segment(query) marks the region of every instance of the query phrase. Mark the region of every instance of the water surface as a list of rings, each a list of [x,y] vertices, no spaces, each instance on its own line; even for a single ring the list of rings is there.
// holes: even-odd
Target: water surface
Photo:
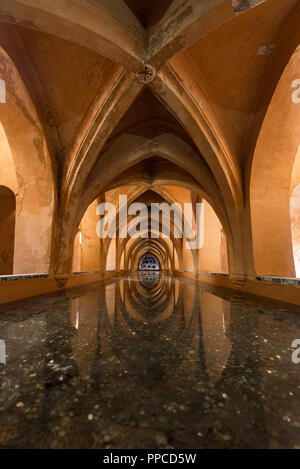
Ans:
[[[108,284],[62,294],[50,295],[0,309],[0,338],[6,349],[6,363],[0,364],[0,448],[260,448],[300,448],[300,364],[293,363],[291,343],[300,337],[300,317],[297,308],[270,301],[221,292],[213,292],[195,282],[162,275],[156,272],[146,272],[132,278],[120,278]]]

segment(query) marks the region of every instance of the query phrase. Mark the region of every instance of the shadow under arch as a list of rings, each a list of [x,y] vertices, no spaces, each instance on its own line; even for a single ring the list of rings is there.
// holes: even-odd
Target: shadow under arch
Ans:
[[[14,192],[5,186],[0,185],[0,275],[13,275],[14,255],[15,233],[16,204],[16,200]]]

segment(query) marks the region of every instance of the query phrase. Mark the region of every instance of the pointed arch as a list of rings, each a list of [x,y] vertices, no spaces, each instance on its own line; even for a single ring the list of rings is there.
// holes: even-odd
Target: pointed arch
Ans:
[[[253,159],[250,186],[250,202],[254,260],[255,270],[258,275],[267,275],[283,277],[295,277],[293,256],[290,217],[290,190],[293,167],[299,145],[300,125],[300,104],[295,103],[292,98],[294,91],[293,84],[300,72],[300,45],[294,52],[280,79],[264,120],[257,142]]]
[[[6,102],[0,105],[0,121],[5,133],[13,159],[17,178],[18,190],[16,201],[16,223],[14,273],[33,273],[49,271],[50,261],[54,208],[56,196],[51,162],[46,139],[35,108],[28,92],[14,64],[4,50],[0,46],[0,73],[6,84]]]

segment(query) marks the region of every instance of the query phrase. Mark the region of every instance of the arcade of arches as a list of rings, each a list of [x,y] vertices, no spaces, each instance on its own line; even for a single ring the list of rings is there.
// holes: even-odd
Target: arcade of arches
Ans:
[[[300,355],[300,0],[0,0],[0,448],[97,449],[131,449],[300,448],[299,376]],[[159,207],[158,218],[152,209]]]
[[[63,0],[2,0],[0,6],[0,277],[0,299],[2,303],[137,272],[148,254],[158,269],[173,275],[293,303],[300,304],[298,281],[300,274],[300,3],[296,0],[206,0],[156,0],[151,2],[136,0]],[[152,203],[204,204],[204,244],[197,250],[188,249],[185,236],[176,239],[173,219],[169,238],[164,238],[159,225],[157,237],[99,239],[96,232],[98,222],[97,205],[103,202],[116,204],[120,195],[126,195],[130,204],[143,202],[149,211]]]

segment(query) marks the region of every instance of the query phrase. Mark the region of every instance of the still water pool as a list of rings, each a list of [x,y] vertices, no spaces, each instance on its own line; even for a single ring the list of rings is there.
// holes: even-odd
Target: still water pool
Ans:
[[[107,284],[28,300],[8,307],[0,307],[0,339],[5,356],[0,365],[0,448],[181,448],[300,448],[300,364],[293,363],[291,346],[294,340],[300,339],[300,308],[226,291],[211,291],[206,285],[153,272],[145,272],[131,278],[119,278]]]

